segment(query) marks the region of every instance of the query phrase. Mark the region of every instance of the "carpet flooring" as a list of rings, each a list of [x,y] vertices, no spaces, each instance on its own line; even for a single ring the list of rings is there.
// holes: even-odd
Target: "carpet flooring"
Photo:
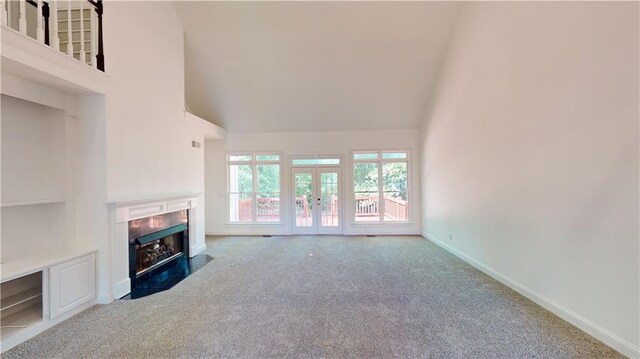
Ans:
[[[4,358],[531,358],[618,358],[623,356],[421,237],[384,237],[292,236],[288,237],[207,237],[207,253],[215,259],[170,290],[135,300],[122,300],[107,305],[95,306],[5,353]]]

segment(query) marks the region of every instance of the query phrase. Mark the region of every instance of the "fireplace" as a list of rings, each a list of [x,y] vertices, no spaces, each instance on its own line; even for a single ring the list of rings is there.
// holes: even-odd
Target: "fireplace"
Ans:
[[[189,257],[189,214],[187,209],[179,211],[128,221],[129,243],[129,276],[131,280],[131,289],[134,290],[144,276],[161,269],[180,257]]]

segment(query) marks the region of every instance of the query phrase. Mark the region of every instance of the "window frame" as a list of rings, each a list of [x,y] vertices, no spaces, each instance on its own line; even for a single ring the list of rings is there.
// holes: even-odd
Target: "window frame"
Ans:
[[[225,224],[234,226],[251,225],[283,225],[283,219],[282,193],[283,185],[283,153],[278,151],[261,151],[257,152],[247,151],[240,151],[236,152],[229,152],[225,154],[227,178],[226,195],[226,207]],[[266,194],[267,192],[258,192],[257,165],[278,165],[279,181],[279,189],[278,194],[279,200],[278,217],[278,221],[261,222],[257,220],[257,202],[258,194]],[[252,170],[252,192],[250,192],[252,200],[252,221],[231,221],[231,209],[230,196],[233,194],[244,194],[249,192],[231,192],[231,174],[230,165],[250,165]],[[267,156],[269,155],[277,155],[279,160],[257,160],[257,156]],[[242,161],[232,161],[231,156],[250,156],[252,160]],[[270,195],[277,192],[268,192]]]
[[[384,150],[352,150],[350,158],[351,186],[351,201],[350,205],[352,213],[350,216],[352,225],[405,225],[413,223],[412,219],[413,205],[411,194],[411,151],[408,149]],[[397,163],[399,162],[406,163],[407,173],[407,219],[403,221],[384,221],[384,215],[385,213],[384,202],[379,200],[384,198],[384,186],[383,165],[386,163]],[[356,163],[376,163],[378,166],[378,189],[379,213],[377,221],[356,221],[355,198],[355,185],[356,187],[354,172]],[[406,153],[406,158],[383,158],[383,153]],[[360,154],[373,154],[377,154],[377,159],[355,159],[355,155]]]

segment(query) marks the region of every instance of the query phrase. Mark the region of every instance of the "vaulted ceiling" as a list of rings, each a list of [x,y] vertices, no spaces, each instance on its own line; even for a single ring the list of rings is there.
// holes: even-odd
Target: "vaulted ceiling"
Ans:
[[[202,2],[180,1],[175,4],[185,31],[185,74],[186,100],[191,111],[233,132],[322,131],[402,129],[418,128],[426,104],[450,39],[460,4],[437,2]]]

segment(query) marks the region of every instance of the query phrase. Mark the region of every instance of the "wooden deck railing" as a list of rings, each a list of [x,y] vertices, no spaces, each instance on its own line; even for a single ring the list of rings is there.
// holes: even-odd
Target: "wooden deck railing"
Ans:
[[[355,216],[362,218],[367,217],[373,219],[379,217],[380,205],[379,200],[377,196],[355,196]],[[385,218],[395,221],[404,221],[408,220],[408,208],[407,201],[390,196],[385,196],[384,201]],[[280,212],[280,198],[261,197],[257,199],[256,214],[256,218],[278,217]],[[252,221],[253,199],[250,198],[239,201],[238,211],[240,221]],[[296,197],[296,217],[307,218],[311,216],[309,201],[306,196]],[[332,196],[331,200],[330,215],[337,215],[338,211],[337,197]]]
[[[369,217],[373,219],[380,216],[380,202],[378,196],[355,196],[355,217]],[[406,221],[408,218],[408,208],[407,201],[390,196],[384,196],[384,217],[395,221]]]

